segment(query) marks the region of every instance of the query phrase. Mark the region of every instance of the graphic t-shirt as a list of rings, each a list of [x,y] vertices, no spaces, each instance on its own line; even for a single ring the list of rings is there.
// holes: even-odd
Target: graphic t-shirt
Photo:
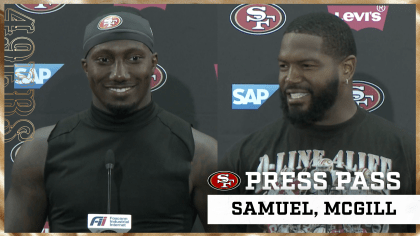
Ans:
[[[252,134],[237,144],[233,148],[220,162],[219,169],[223,171],[231,171],[239,174],[242,180],[241,185],[236,189],[225,193],[230,194],[295,195],[303,194],[324,195],[350,195],[359,194],[366,195],[415,194],[415,138],[396,128],[393,124],[386,120],[359,108],[356,114],[346,122],[330,126],[321,126],[313,125],[304,127],[293,125],[286,119],[281,119]],[[238,232],[285,232],[301,233],[305,232],[332,233],[395,232],[407,232],[407,225],[352,225],[348,224],[336,225],[329,225],[327,221],[324,225],[284,225],[280,223],[275,225],[241,225],[222,227],[225,231]],[[277,172],[278,178],[276,185],[280,187],[283,182],[280,173],[287,172],[295,172],[295,177],[300,172],[309,172],[312,185],[314,174],[318,172],[326,173],[327,188],[323,190],[315,190],[312,186],[309,190],[301,190],[297,188],[293,190],[262,190],[263,181],[255,186],[255,190],[244,190],[248,184],[245,172]],[[348,189],[355,181],[356,172],[362,173],[369,187],[372,183],[371,176],[372,172],[382,172],[386,177],[388,172],[398,172],[400,184],[400,190],[363,190],[359,184],[357,190]],[[335,190],[338,172],[350,172],[351,182],[345,186],[345,190]],[[298,180],[294,178],[293,183],[297,186]],[[384,177],[385,187],[388,183]]]

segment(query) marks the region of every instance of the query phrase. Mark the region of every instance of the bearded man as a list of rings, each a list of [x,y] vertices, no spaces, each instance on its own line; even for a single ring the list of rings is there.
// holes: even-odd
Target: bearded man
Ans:
[[[220,162],[219,170],[236,172],[242,179],[242,184],[227,194],[345,194],[349,191],[334,191],[337,180],[336,172],[350,172],[353,179],[355,172],[365,172],[366,167],[371,172],[381,172],[385,174],[389,172],[399,172],[400,190],[366,191],[360,193],[377,194],[415,194],[415,139],[397,128],[392,123],[357,106],[353,99],[352,79],[356,69],[357,59],[356,44],[351,30],[345,22],[334,15],[326,13],[314,13],[299,17],[289,24],[284,34],[278,59],[279,67],[279,78],[281,105],[284,117],[247,137],[233,147]],[[279,174],[285,170],[297,173],[302,171],[312,173],[325,172],[328,186],[325,190],[294,191],[264,190],[258,184],[252,191],[244,188],[248,186],[246,172],[275,172]],[[286,227],[280,224],[264,225],[234,225],[220,226],[222,231],[243,232],[292,232],[293,227]],[[360,225],[356,232],[373,232],[375,227],[380,226],[382,233],[393,232],[409,232],[415,228],[404,225],[390,225],[392,227],[376,225]],[[313,233],[317,232],[328,233],[344,232],[345,227],[341,225],[315,225],[305,228],[304,232]],[[277,186],[281,186],[282,182],[276,182]]]

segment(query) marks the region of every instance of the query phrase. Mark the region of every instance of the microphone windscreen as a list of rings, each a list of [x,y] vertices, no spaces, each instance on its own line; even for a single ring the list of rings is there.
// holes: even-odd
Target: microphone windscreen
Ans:
[[[115,164],[115,160],[114,153],[110,148],[106,153],[105,159],[105,163],[108,164],[116,165]]]

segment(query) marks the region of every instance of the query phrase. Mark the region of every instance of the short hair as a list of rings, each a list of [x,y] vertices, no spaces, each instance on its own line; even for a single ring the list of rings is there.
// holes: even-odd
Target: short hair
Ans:
[[[291,33],[299,33],[313,35],[322,37],[323,41],[322,50],[324,54],[331,56],[336,59],[342,60],[343,59],[350,55],[357,56],[356,44],[350,27],[344,21],[333,14],[320,12],[322,13],[313,13],[301,16],[292,21],[284,34]]]

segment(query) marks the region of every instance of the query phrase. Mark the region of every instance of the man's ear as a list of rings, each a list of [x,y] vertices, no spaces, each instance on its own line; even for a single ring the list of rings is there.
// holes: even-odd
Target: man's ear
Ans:
[[[81,59],[82,68],[86,74],[87,75],[88,74],[87,69],[87,59],[83,58],[84,59]]]
[[[355,72],[356,68],[357,60],[356,56],[352,55],[348,55],[342,62],[342,71],[341,73],[343,77],[343,81],[347,81],[345,80],[351,81]]]
[[[158,63],[158,55],[156,52],[152,54],[152,66],[153,66],[152,70],[152,74],[154,74],[154,72]]]

